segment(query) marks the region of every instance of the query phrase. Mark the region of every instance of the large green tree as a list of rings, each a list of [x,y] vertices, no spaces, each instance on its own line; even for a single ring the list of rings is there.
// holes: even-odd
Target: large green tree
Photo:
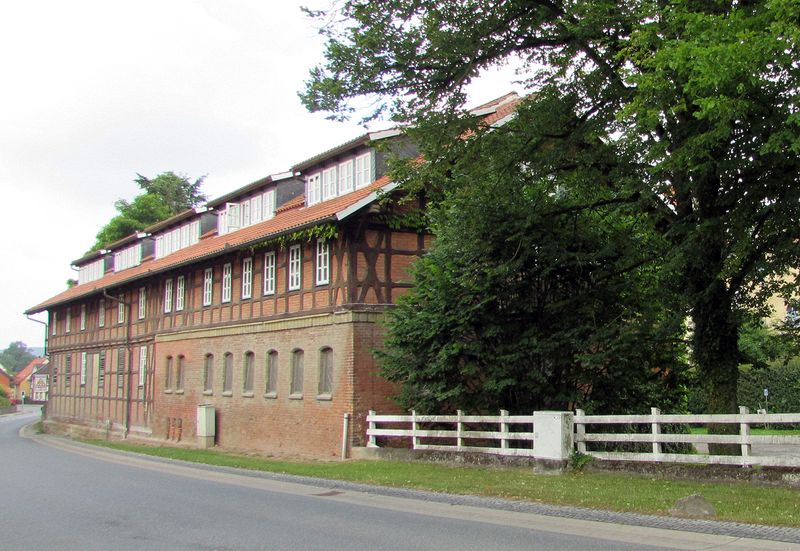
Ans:
[[[555,126],[552,138],[568,142],[570,134],[595,132],[595,139],[610,150],[605,175],[592,185],[595,195],[584,208],[612,205],[646,214],[650,225],[670,246],[655,262],[664,284],[676,292],[672,312],[691,316],[693,357],[707,386],[708,412],[735,412],[739,357],[736,338],[744,313],[764,311],[765,297],[781,287],[781,278],[800,262],[797,243],[800,231],[800,33],[798,0],[756,0],[736,2],[706,0],[646,1],[459,0],[445,2],[425,0],[346,1],[335,14],[326,14],[327,60],[313,71],[302,98],[309,108],[347,117],[355,99],[368,98],[375,108],[374,117],[384,113],[430,131],[430,139],[419,133],[436,184],[447,190],[449,174],[474,170],[475,160],[451,155],[457,136],[464,136],[463,87],[484,68],[514,60],[522,64],[520,77],[531,92],[519,113],[562,94],[572,105],[569,123]],[[554,177],[571,168],[564,157],[549,162],[523,156],[520,161]],[[511,142],[536,138],[517,126],[513,132],[496,129]],[[781,290],[789,293],[797,287],[794,279]],[[573,181],[569,185],[585,188],[587,181]],[[434,128],[449,128],[451,133],[433,132]]]
[[[199,191],[205,177],[200,177],[193,182],[185,175],[170,171],[160,174],[152,180],[138,173],[135,181],[143,191],[131,201],[120,199],[114,204],[118,214],[98,232],[92,251],[101,249],[116,241],[195,206],[206,200],[206,196]]]
[[[9,344],[7,348],[0,353],[0,364],[10,372],[15,373],[19,372],[26,366],[36,357],[22,341],[17,341]]]

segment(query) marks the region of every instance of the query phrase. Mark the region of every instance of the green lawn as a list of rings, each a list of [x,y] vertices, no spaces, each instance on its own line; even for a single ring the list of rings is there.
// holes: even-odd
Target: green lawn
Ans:
[[[699,492],[715,505],[719,520],[785,526],[800,526],[800,489],[755,486],[747,483],[719,483],[665,480],[628,474],[588,473],[579,472],[558,476],[533,474],[530,468],[493,468],[469,466],[452,466],[414,462],[383,461],[309,462],[274,460],[224,453],[218,451],[146,446],[115,442],[93,441],[97,445],[156,456],[208,464],[280,473],[451,493],[501,497],[520,500],[622,511],[666,515],[677,499]]]
[[[800,429],[770,428],[754,428],[751,428],[751,435],[763,435],[786,436],[793,436],[800,435]],[[704,435],[708,433],[707,427],[690,427],[690,432],[693,434]]]

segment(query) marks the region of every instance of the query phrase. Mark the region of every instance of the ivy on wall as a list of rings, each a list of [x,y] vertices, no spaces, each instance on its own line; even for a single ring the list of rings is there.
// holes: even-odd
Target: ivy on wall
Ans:
[[[309,243],[316,239],[332,240],[338,238],[338,228],[332,224],[323,224],[311,227],[296,231],[292,233],[264,240],[247,248],[252,253],[269,248],[284,248],[293,243],[302,242]]]

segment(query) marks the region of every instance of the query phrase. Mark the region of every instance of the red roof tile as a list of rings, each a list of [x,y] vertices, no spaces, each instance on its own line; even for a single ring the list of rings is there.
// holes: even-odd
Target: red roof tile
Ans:
[[[24,380],[28,379],[37,367],[42,365],[47,362],[46,358],[41,357],[34,359],[24,368],[18,373],[14,377],[14,384],[17,385],[21,384]]]
[[[338,212],[354,205],[374,192],[390,183],[389,178],[384,176],[368,186],[342,196],[307,207],[302,207],[293,204],[296,200],[290,201],[296,208],[286,209],[287,204],[271,219],[221,236],[217,235],[203,240],[196,244],[159,259],[147,261],[136,267],[113,273],[106,274],[103,278],[73,287],[27,310],[28,315],[46,310],[51,307],[93,294],[200,260],[213,257],[235,249],[288,233],[295,229],[333,219]]]

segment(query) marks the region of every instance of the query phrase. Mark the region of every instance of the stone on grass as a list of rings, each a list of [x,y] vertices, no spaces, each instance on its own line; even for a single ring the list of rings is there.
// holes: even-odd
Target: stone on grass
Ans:
[[[693,494],[684,498],[678,500],[670,511],[670,514],[677,516],[703,518],[712,518],[716,516],[716,512],[713,504],[700,494]]]

